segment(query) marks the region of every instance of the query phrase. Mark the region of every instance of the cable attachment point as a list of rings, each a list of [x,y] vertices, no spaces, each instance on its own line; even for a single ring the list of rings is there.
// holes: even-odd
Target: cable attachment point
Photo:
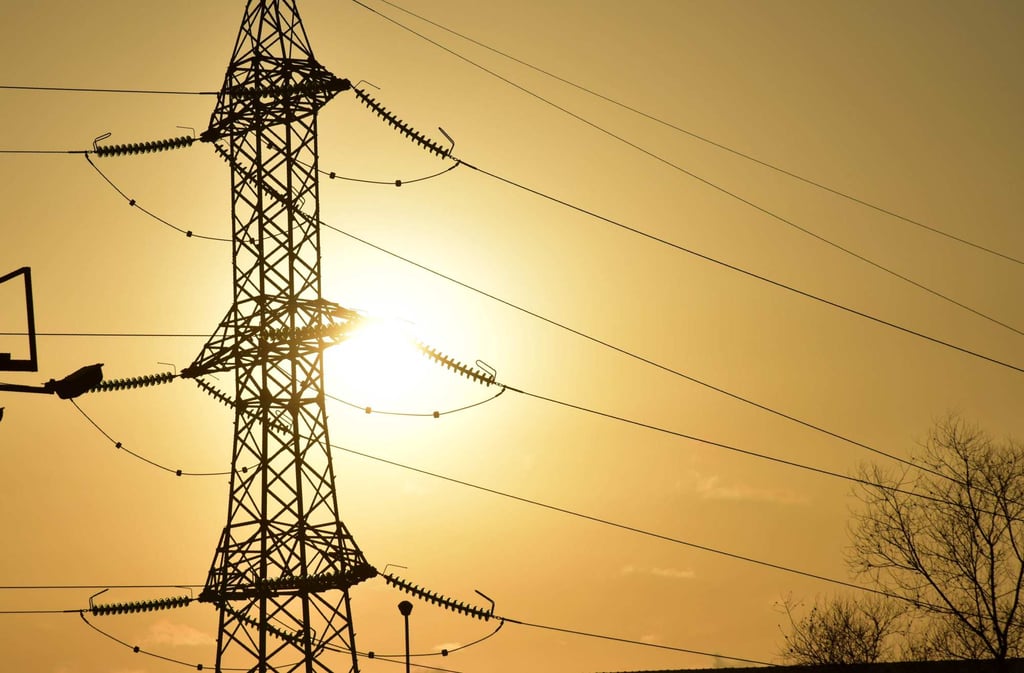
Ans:
[[[341,340],[354,328],[351,322],[334,322],[317,325],[310,325],[291,328],[272,329],[267,332],[269,338],[275,342],[293,342],[314,341],[324,339]]]
[[[123,390],[165,384],[170,382],[177,378],[176,374],[169,372],[165,372],[158,374],[134,377],[122,379],[106,380],[89,389],[87,392],[106,392],[118,390]]]
[[[98,143],[103,140],[109,138],[112,134],[110,131],[105,133],[98,136],[94,139],[93,144],[94,151],[99,151]]]
[[[491,610],[485,610],[481,608],[469,605],[427,590],[395,576],[381,573],[387,583],[416,597],[449,610],[487,621],[493,616],[493,600]]]
[[[235,401],[229,396],[199,377],[193,379],[201,389],[212,397],[231,409],[236,407]]]
[[[495,604],[494,600],[482,592],[475,589],[474,591],[479,595],[489,602],[491,607],[489,612],[493,615],[495,608]]]
[[[98,596],[109,591],[109,588],[105,588],[89,597],[89,601],[90,611],[94,610],[94,599]]]
[[[446,149],[436,142],[419,133],[384,107],[364,91],[358,88],[353,88],[354,93],[364,104],[391,126],[427,150],[438,155],[442,158],[450,158],[450,149]]]
[[[194,599],[190,596],[180,596],[169,598],[130,602],[119,604],[95,605],[90,597],[90,612],[94,615],[98,616],[116,614],[122,614],[171,609],[188,606]]]
[[[488,386],[496,382],[496,371],[479,360],[475,363],[486,371],[475,369],[441,353],[435,349],[416,340],[415,345],[424,355],[445,367],[471,379]]]
[[[183,136],[164,140],[100,147],[98,141],[111,135],[108,133],[94,141],[94,152],[99,157],[134,154],[140,154],[171,150],[191,146],[195,141],[195,137]]]
[[[454,149],[455,143],[454,139],[441,127],[439,125],[438,129],[445,137],[449,141],[451,146],[447,151],[448,156],[452,155]]]
[[[483,360],[477,359],[475,363],[477,367],[484,371],[492,382],[496,380],[496,370]]]

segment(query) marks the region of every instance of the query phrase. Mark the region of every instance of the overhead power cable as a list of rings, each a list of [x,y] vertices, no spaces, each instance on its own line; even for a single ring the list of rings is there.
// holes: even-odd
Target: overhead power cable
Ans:
[[[942,499],[893,487],[888,487],[876,482],[825,469],[732,446],[713,440],[618,415],[600,411],[512,386],[497,380],[495,372],[482,372],[474,368],[469,367],[425,344],[417,343],[419,349],[438,364],[459,374],[484,385],[499,385],[503,390],[508,390],[568,409],[572,409],[615,421],[689,440],[701,444],[755,458],[759,458],[790,467],[794,467],[823,475],[848,480],[863,486],[878,488],[891,492],[940,503],[946,503]],[[915,463],[904,458],[883,454],[888,458],[964,486],[968,485],[936,470]]]
[[[566,207],[712,263],[821,303],[919,338],[1024,374],[1024,368],[900,325],[769,278],[640,230],[582,207],[521,184],[512,180],[460,160],[465,165],[488,176]],[[320,225],[429,271],[449,280],[453,279],[377,246],[319,220]],[[130,198],[115,184],[85,155],[86,159],[105,181],[133,206],[137,206],[135,200]],[[140,207],[142,211],[154,219],[188,236],[193,236],[192,232],[184,230]],[[225,242],[230,239],[196,235],[200,238]],[[310,219],[308,214],[298,213]]]
[[[870,593],[937,610],[942,610],[939,606],[928,605],[907,597],[874,588],[779,564],[689,541],[600,517],[488,487],[348,448],[331,443],[332,449],[476,490],[587,521],[721,556],[775,570],[860,591]]]
[[[492,374],[479,371],[444,355],[424,344],[418,344],[419,349],[433,360],[463,376],[489,386],[493,384],[499,387],[499,391],[488,399],[444,413],[448,414],[474,407],[497,398],[507,390],[532,398],[615,421],[755,458],[829,477],[941,504],[950,504],[940,498],[797,462],[666,428],[535,393],[496,381]],[[171,469],[126,449],[121,442],[117,442],[77,405],[72,401],[87,420],[117,448],[127,451],[130,455],[164,471],[171,472],[179,476],[224,476],[231,473],[194,473]],[[155,377],[136,377],[131,379],[117,380],[102,383],[88,392],[138,387],[148,384]],[[415,413],[376,411],[369,407],[361,407],[329,394],[326,397],[368,413],[381,413],[387,415],[440,418],[441,412]],[[226,406],[235,408],[234,399],[200,378],[195,378],[199,387]],[[963,483],[950,476],[908,460],[893,456],[894,460],[941,478],[962,485]],[[157,378],[170,380],[175,377],[168,373]],[[249,468],[243,467],[241,472],[247,472]]]
[[[442,170],[426,175],[409,179],[399,179],[385,180],[361,178],[340,175],[333,171],[329,171],[317,168],[317,172],[332,180],[339,180],[367,184],[400,187],[430,180],[444,175],[459,167],[460,163],[455,163]],[[0,154],[40,155],[61,154],[88,154],[92,153],[102,156],[114,154],[113,148],[104,153],[95,150],[57,149],[22,149],[0,148]],[[227,241],[229,239],[214,239]],[[122,146],[113,146],[114,149]]]
[[[728,396],[809,428],[866,450],[916,468],[945,479],[949,477],[929,468],[837,433],[723,389],[634,353],[601,340],[472,286],[384,248],[327,223],[322,220],[317,220],[320,225],[442,278],[546,322],[623,354]],[[296,211],[307,218],[312,219],[308,214]],[[1024,371],[1012,365],[1006,365],[1019,371]],[[856,312],[852,309],[841,308]]]
[[[506,622],[520,626],[590,638],[606,640],[632,645],[723,659],[758,665],[771,665],[767,662],[748,658],[732,656],[693,649],[661,644],[590,632],[578,629],[571,629],[504,617],[497,617],[501,621],[492,632],[470,643],[451,649],[449,653],[465,649],[491,638],[498,633]],[[130,649],[135,653],[142,654],[168,662],[200,670],[210,667],[199,664],[195,664],[164,656],[128,643],[99,628],[87,619],[85,615],[86,610],[73,609],[69,610],[14,611],[0,612],[0,614],[56,614],[78,613],[83,622],[96,632],[126,648]],[[378,655],[360,652],[358,656],[396,663],[401,663],[391,658],[399,655]],[[418,667],[449,673],[459,673],[448,669],[417,664]],[[325,649],[334,652],[348,652],[344,649],[326,644]],[[444,655],[437,653],[410,655],[413,656],[433,656]],[[226,671],[246,670],[235,668],[222,668]]]
[[[417,268],[553,326],[636,360],[782,418],[875,454],[942,476],[913,462],[792,415],[720,387],[576,329],[450,276],[332,225],[322,220],[317,220],[319,225]],[[694,252],[692,254],[788,289],[788,287],[713,258]],[[626,226],[602,216],[558,200],[539,192],[535,193],[619,226]],[[838,304],[807,294],[806,296],[874,320],[883,321]],[[114,189],[123,195],[120,189],[104,176]],[[299,215],[312,220],[312,216],[296,210]],[[925,339],[937,341],[931,337],[922,335]],[[806,294],[802,291],[793,289],[797,293]],[[503,181],[508,181],[498,176],[494,176]],[[902,331],[906,328],[894,326]],[[960,347],[950,346],[960,351]],[[1006,365],[1019,371],[1017,367]]]
[[[776,457],[716,441],[677,431],[569,402],[527,391],[495,380],[494,376],[486,375],[451,358],[440,354],[436,350],[419,343],[420,350],[437,362],[461,375],[489,386],[493,384],[516,393],[536,399],[616,421],[748,456],[761,459],[862,485],[942,504],[953,504],[941,498],[875,482],[789,460]],[[910,460],[892,457],[906,465],[966,488],[971,489],[971,485],[927,466],[922,466]],[[1000,513],[982,510],[987,514],[1001,517]],[[981,490],[986,493],[998,497],[994,492]]]
[[[413,30],[394,20],[381,14],[390,21],[508,84],[608,136],[744,204],[776,220],[896,278],[975,315],[1023,336],[1024,332],[1004,322],[893,270],[804,227],[785,217],[707,179],[655,153],[516,83]],[[486,171],[480,172],[536,194],[550,198],[546,195]],[[656,241],[667,244],[665,240],[635,229],[626,227],[631,231]],[[355,88],[356,95],[364,98],[366,94]],[[418,137],[416,142],[428,148],[422,141],[422,137]],[[467,162],[462,162],[471,168],[477,168]],[[557,199],[551,199],[565,205],[569,205]],[[678,250],[679,246],[668,244]],[[357,3],[365,7],[360,1],[353,0]]]
[[[725,655],[661,644],[581,631],[529,622],[507,619],[511,623],[538,629],[574,635],[666,650],[722,659],[761,666],[773,666],[772,663],[754,659]]]
[[[375,653],[367,652],[356,652],[357,656],[364,658],[402,666],[405,666],[404,653],[400,656],[403,658],[395,658],[397,655],[379,655]],[[440,673],[461,673],[463,672],[453,669],[433,666],[417,662],[413,667]],[[334,653],[345,654],[350,653],[350,649],[330,645],[326,645],[324,649]],[[411,653],[410,657],[417,656],[417,655]]]
[[[87,610],[94,615],[104,616],[114,614],[136,613],[180,607],[185,607],[194,600],[189,596],[119,604],[93,605],[89,608],[18,610],[0,610],[0,614],[16,615],[33,614],[61,614],[80,613]]]
[[[452,610],[487,620],[493,617],[500,620],[499,629],[506,622],[518,625],[631,644],[646,646],[704,656],[720,656],[696,650],[629,639],[527,622],[495,614],[493,600],[490,610],[468,606],[429,590],[418,587],[398,577],[381,573],[387,583],[414,595],[418,598]],[[765,662],[744,658],[726,656],[725,659],[747,663],[769,665]],[[495,630],[488,638],[498,632]]]
[[[126,88],[102,88],[80,87],[34,86],[8,85],[0,85],[0,90],[16,90],[46,92],[98,93],[119,94],[177,95],[187,95],[214,96],[218,95],[219,91],[195,91],[173,90],[134,89]]]
[[[47,154],[86,154],[89,150],[54,150],[32,149],[6,149],[0,149],[0,154],[14,154],[31,155],[36,154],[40,155]]]
[[[783,168],[778,165],[733,148],[700,134],[677,125],[572,81],[450,28],[388,0],[379,1],[415,18],[546,76],[661,125],[742,158],[860,205],[895,218],[938,235],[1017,264],[1024,265],[1024,260],[975,243],[880,206],[861,198]],[[361,6],[453,54],[457,54],[413,31],[394,20],[357,1]]]
[[[734,149],[723,143],[672,123],[633,107],[626,103],[564,78],[504,51],[446,27],[422,15],[387,0],[379,1],[415,17],[432,26],[513,61],[520,65],[612,104],[617,107],[708,144],[736,156],[800,181],[867,208],[890,216],[956,242],[1024,266],[1024,260],[950,234],[938,228],[888,209],[847,193],[754,156]],[[361,3],[356,3],[381,16],[380,12]]]
[[[572,516],[604,525],[740,560],[810,578],[911,602],[915,601],[879,590],[813,573],[803,571],[702,545],[594,516],[494,489],[475,484],[350,449],[331,443],[332,449],[348,453],[474,489]],[[166,471],[172,471],[167,468],[133,453],[134,456],[153,466]],[[91,424],[113,442],[111,437],[86,415]],[[727,448],[725,444],[713,443],[717,446]],[[685,436],[678,433],[666,431],[681,436]],[[811,467],[814,471],[825,472]]]
[[[703,260],[742,274],[768,284],[901,332],[994,364],[1019,372],[1024,374],[1024,368],[932,336],[800,289],[675,243],[602,215],[590,210],[467,163],[463,162],[466,166],[505,183],[571,209]],[[990,319],[1015,332],[1022,333],[998,320]]]
[[[84,155],[93,154],[99,157],[105,157],[138,154],[145,154],[183,148],[191,146],[197,140],[191,136],[183,136],[174,138],[153,141],[112,145],[99,145],[95,142],[92,150],[14,149],[0,149],[0,153],[7,154],[79,154]],[[101,137],[102,140],[108,137],[109,133]]]
[[[526,314],[531,317],[563,330],[630,357],[635,360],[733,398],[740,402],[837,439],[864,450],[926,471],[947,478],[945,476],[930,469],[876,448],[844,435],[757,402],[752,399],[730,391],[667,366],[658,363],[625,348],[620,347],[554,320],[529,309],[446,275],[437,270],[351,234],[342,229],[319,219],[319,224],[345,237],[428,272],[432,275],[493,300]],[[103,175],[118,193],[123,195],[119,187]],[[200,336],[207,339],[209,335],[160,335],[163,336]],[[107,336],[102,334],[93,334],[89,336]],[[602,216],[583,211],[603,219]],[[498,177],[505,182],[507,178]],[[716,263],[726,264],[714,259]],[[130,335],[111,335],[110,336],[128,336]],[[303,216],[311,217],[300,212]],[[62,333],[69,335],[74,333]]]
[[[499,384],[513,392],[542,401],[598,416],[615,421],[721,449],[742,455],[763,460],[864,486],[882,489],[886,491],[937,503],[951,504],[941,498],[897,487],[885,485],[865,479],[762,453],[717,441],[669,429],[663,427],[546,396],[503,384]],[[901,462],[951,481],[960,483],[952,477],[920,466],[910,460],[895,458]]]
[[[14,585],[0,585],[0,590],[86,590],[109,589],[189,589],[204,588],[204,584],[190,584],[180,583],[178,584],[72,584]]]
[[[506,622],[506,620],[499,618],[497,626],[489,633],[475,640],[465,644],[450,648],[446,648],[440,651],[431,652],[411,653],[410,656],[420,658],[442,656],[448,656],[456,652],[464,650],[486,641],[498,634],[501,630]],[[396,653],[394,654],[375,654],[375,658],[396,658],[405,655]]]
[[[89,164],[103,179],[109,185],[132,207],[136,208],[151,218],[180,233],[190,238],[194,237],[211,241],[230,242],[232,239],[196,234],[190,230],[183,229],[158,216],[140,205],[135,199],[130,197],[119,188],[104,172],[100,170],[90,158],[88,152],[83,155]]]
[[[132,645],[125,641],[118,638],[96,626],[86,618],[85,611],[79,611],[79,615],[82,621],[92,630],[137,654],[141,654],[170,663],[188,667],[200,671],[207,669],[214,670],[213,666],[192,663],[158,654],[142,648],[138,645]],[[243,671],[249,669],[221,667],[219,670],[228,671]]]
[[[567,508],[553,505],[507,492],[473,483],[351,449],[335,444],[329,444],[332,450],[340,451],[476,490],[603,525],[661,540],[745,562],[845,587],[876,594],[918,605],[924,605],[912,599],[885,591],[807,571],[801,570],[692,542],[671,536],[646,530],[638,527],[583,513]],[[148,463],[161,469],[167,469],[140,456],[136,456]],[[92,424],[106,436],[105,432],[94,423]]]
[[[376,414],[392,416],[409,417],[427,417],[438,418],[474,408],[495,400],[506,391],[506,387],[502,387],[493,395],[483,400],[456,408],[444,411],[436,410],[429,412],[407,412],[391,411],[376,409],[368,405],[360,405],[353,403],[331,394],[325,394],[327,398],[355,409],[363,411],[367,414]]]
[[[103,338],[196,338],[209,339],[211,335],[204,333],[169,333],[147,332],[35,332],[36,337],[80,337]],[[28,332],[0,332],[0,336],[27,336]]]
[[[138,645],[133,645],[97,627],[86,618],[85,611],[77,611],[83,622],[93,630],[108,639],[138,654],[142,654],[170,663],[201,671],[206,670],[215,670],[210,665],[196,664],[158,654],[145,649]],[[246,671],[251,669],[243,668],[221,667],[216,670],[225,671]],[[449,673],[459,673],[448,669],[442,669],[416,664],[421,667]],[[338,651],[339,649],[328,646],[324,648],[333,651]],[[292,668],[299,663],[289,664],[287,668]]]
[[[670,241],[541,191],[458,159],[463,165],[495,179],[558,204],[679,251],[810,299],[874,322],[931,342],[1024,374],[1024,368],[903,326],[775,280]],[[371,107],[375,113],[416,143],[446,158],[452,156],[448,151],[441,149],[439,144],[416,132],[410,127],[358,89],[352,89],[363,101],[372,100]],[[281,197],[281,204],[289,207],[291,202]],[[1012,330],[1017,331],[1001,322],[994,321]],[[308,218],[312,216],[302,214]]]
[[[491,293],[432,268],[325,222],[321,221],[322,226],[348,238],[475,293],[497,302],[531,317],[563,330],[623,355],[731,398],[812,430],[854,446],[899,462],[907,463],[907,460],[872,446],[747,397],[720,387],[676,369],[594,336]]]
[[[789,460],[783,459],[716,441],[703,438],[644,422],[531,392],[497,381],[495,371],[484,372],[468,366],[422,343],[418,343],[417,347],[432,360],[460,375],[487,386],[494,385],[529,397],[609,419],[748,456],[757,458],[866,486],[942,504],[953,504],[941,498],[875,482]],[[973,488],[970,484],[927,466],[922,466],[910,460],[892,457],[904,464],[968,489]],[[1001,513],[983,510],[984,513],[999,517]],[[979,488],[987,494],[998,497],[995,493]]]
[[[74,399],[69,399],[71,403],[80,414],[101,434],[117,449],[125,452],[137,459],[163,471],[173,474],[179,477],[184,476],[196,477],[219,476],[231,476],[231,471],[209,472],[194,472],[171,468],[163,465],[147,458],[146,457],[127,448],[122,442],[115,439],[109,434],[90,416],[84,411]],[[243,466],[242,471],[245,472],[249,469]]]
[[[399,187],[406,185],[425,181],[439,177],[459,167],[459,163],[454,164],[442,170],[422,177],[410,179],[379,180],[358,178],[342,176],[333,171],[327,171],[317,167],[317,172],[327,177],[332,180],[338,179],[339,180],[378,185],[383,185]]]

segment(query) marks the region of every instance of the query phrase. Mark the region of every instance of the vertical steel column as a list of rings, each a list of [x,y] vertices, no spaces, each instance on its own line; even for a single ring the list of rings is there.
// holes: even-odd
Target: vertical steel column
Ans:
[[[213,603],[220,612],[217,670],[229,667],[257,671],[329,671],[321,660],[327,646],[351,652],[351,671],[358,670],[350,608],[349,587],[375,574],[339,516],[324,404],[322,339],[296,337],[300,328],[322,326],[331,321],[321,295],[316,112],[337,93],[351,86],[324,69],[314,58],[294,0],[249,0],[218,102],[201,140],[212,143],[231,168],[234,302],[214,336],[184,375],[196,376],[218,370],[235,373],[235,428],[227,521],[200,600]]]

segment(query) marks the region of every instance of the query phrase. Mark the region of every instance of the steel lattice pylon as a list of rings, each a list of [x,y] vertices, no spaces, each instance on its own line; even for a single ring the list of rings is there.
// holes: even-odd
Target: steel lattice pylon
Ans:
[[[294,0],[249,0],[218,102],[201,140],[212,143],[231,168],[232,192],[234,298],[230,310],[197,359],[182,375],[195,377],[214,372],[233,372],[235,380],[235,428],[227,521],[200,600],[213,603],[219,611],[217,670],[227,667],[256,671],[328,671],[321,657],[327,648],[351,653],[351,671],[358,670],[350,608],[349,587],[375,574],[339,516],[324,404],[323,370],[324,325],[337,324],[338,308],[321,297],[316,114],[337,92],[350,88],[349,82],[334,76],[315,61]]]

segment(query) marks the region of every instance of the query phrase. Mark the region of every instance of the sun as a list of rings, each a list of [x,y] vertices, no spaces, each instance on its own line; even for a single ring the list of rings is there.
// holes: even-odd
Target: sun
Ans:
[[[325,368],[329,394],[351,405],[366,408],[396,411],[414,404],[433,368],[417,345],[414,328],[410,323],[396,319],[365,317],[357,321],[357,327],[340,343],[325,352]]]

